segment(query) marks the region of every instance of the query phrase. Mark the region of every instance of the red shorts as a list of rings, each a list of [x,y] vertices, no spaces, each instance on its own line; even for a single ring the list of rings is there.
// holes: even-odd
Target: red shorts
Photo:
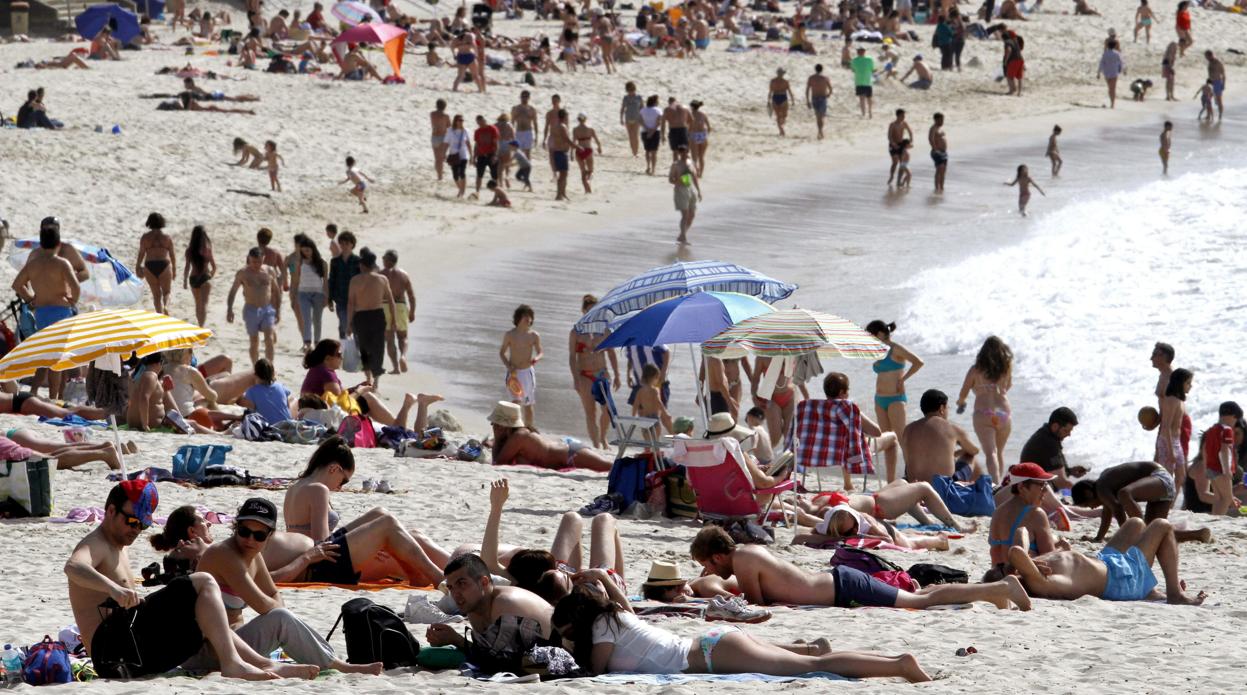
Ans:
[[[592,156],[593,152],[592,148],[588,147],[584,148],[576,147],[575,152],[576,160],[583,161],[590,159]]]
[[[1005,70],[1005,77],[1012,79],[1022,79],[1024,72],[1024,60],[1013,60],[1008,63]]]

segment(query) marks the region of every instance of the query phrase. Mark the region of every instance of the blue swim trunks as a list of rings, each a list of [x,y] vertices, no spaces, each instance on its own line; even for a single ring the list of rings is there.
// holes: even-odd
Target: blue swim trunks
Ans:
[[[826,115],[828,108],[828,97],[813,96],[811,99],[813,109],[817,115]]]
[[[41,330],[59,321],[76,315],[76,311],[71,307],[50,305],[34,308],[34,313],[36,329]]]
[[[1144,600],[1157,585],[1157,581],[1146,558],[1138,547],[1132,546],[1125,554],[1111,547],[1104,548],[1097,556],[1106,566],[1108,575],[1105,589],[1101,596],[1103,600],[1118,601]]]
[[[848,608],[861,607],[895,607],[899,590],[857,569],[843,565],[832,567],[831,573],[833,577],[835,594],[834,601],[836,607]]]
[[[271,305],[266,305],[263,307],[257,307],[250,305],[245,305],[243,309],[243,314],[244,322],[248,335],[256,335],[262,331],[267,331],[272,330],[275,324],[276,314],[275,308]]]

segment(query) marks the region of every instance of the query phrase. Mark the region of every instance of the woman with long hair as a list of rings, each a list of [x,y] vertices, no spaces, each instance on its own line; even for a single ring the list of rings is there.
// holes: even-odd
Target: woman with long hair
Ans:
[[[1160,414],[1161,420],[1156,443],[1156,461],[1166,468],[1174,478],[1176,489],[1183,489],[1186,477],[1186,463],[1189,457],[1189,446],[1191,434],[1190,420],[1186,416],[1185,401],[1193,383],[1193,374],[1190,370],[1179,368],[1172,372],[1161,402]]]
[[[986,339],[978,352],[974,365],[968,370],[957,401],[957,414],[964,412],[967,396],[973,389],[975,400],[972,422],[974,429],[981,443],[988,471],[994,483],[998,484],[1001,480],[1005,446],[1011,431],[1011,409],[1007,396],[1012,384],[1012,350],[998,337],[993,335]]]
[[[893,342],[891,337],[896,328],[896,323],[886,323],[881,320],[874,320],[866,325],[867,332],[889,347],[888,353],[881,359],[872,364],[872,368],[876,375],[875,411],[880,428],[886,432],[894,432],[899,436],[905,429],[907,418],[906,408],[907,398],[905,383],[924,366],[924,362],[900,344]],[[887,479],[890,483],[897,477],[894,463],[887,472]]]
[[[206,310],[211,290],[211,280],[215,275],[217,270],[213,254],[212,243],[203,225],[196,225],[192,231],[190,240],[185,251],[185,261],[183,277],[184,290],[189,287],[194,299],[197,325],[204,326],[206,318]]]
[[[291,283],[297,294],[299,311],[302,318],[301,327],[304,353],[312,350],[314,341],[320,343],[322,318],[328,294],[328,265],[321,255],[314,241],[305,235],[300,235],[297,240],[298,248],[298,256],[294,265]]]

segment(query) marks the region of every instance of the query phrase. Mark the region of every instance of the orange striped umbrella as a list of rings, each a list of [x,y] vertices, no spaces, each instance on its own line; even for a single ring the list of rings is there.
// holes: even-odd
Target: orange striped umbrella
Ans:
[[[33,375],[37,369],[44,368],[61,371],[84,365],[100,357],[111,354],[127,356],[132,352],[141,357],[164,350],[204,346],[213,332],[169,316],[148,311],[127,309],[95,311],[64,319],[41,330],[19,344],[0,360],[0,379],[15,379]]]
[[[751,354],[767,357],[792,357],[813,352],[823,356],[862,359],[882,359],[887,353],[888,347],[852,322],[834,315],[802,309],[789,309],[764,314],[742,321],[703,343],[702,350],[707,356],[731,359]]]

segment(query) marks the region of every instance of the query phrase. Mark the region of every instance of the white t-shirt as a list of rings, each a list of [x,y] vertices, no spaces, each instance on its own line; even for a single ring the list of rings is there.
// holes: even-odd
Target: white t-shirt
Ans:
[[[662,111],[656,107],[646,107],[641,110],[640,114],[642,123],[644,128],[651,131],[658,129],[659,123],[662,115]]]
[[[596,619],[593,625],[592,636],[594,645],[612,642],[615,647],[608,662],[607,671],[612,672],[675,674],[684,672],[688,667],[687,655],[691,647],[691,640],[649,625],[639,619],[632,613],[620,612],[616,614],[618,625],[605,614]]]

